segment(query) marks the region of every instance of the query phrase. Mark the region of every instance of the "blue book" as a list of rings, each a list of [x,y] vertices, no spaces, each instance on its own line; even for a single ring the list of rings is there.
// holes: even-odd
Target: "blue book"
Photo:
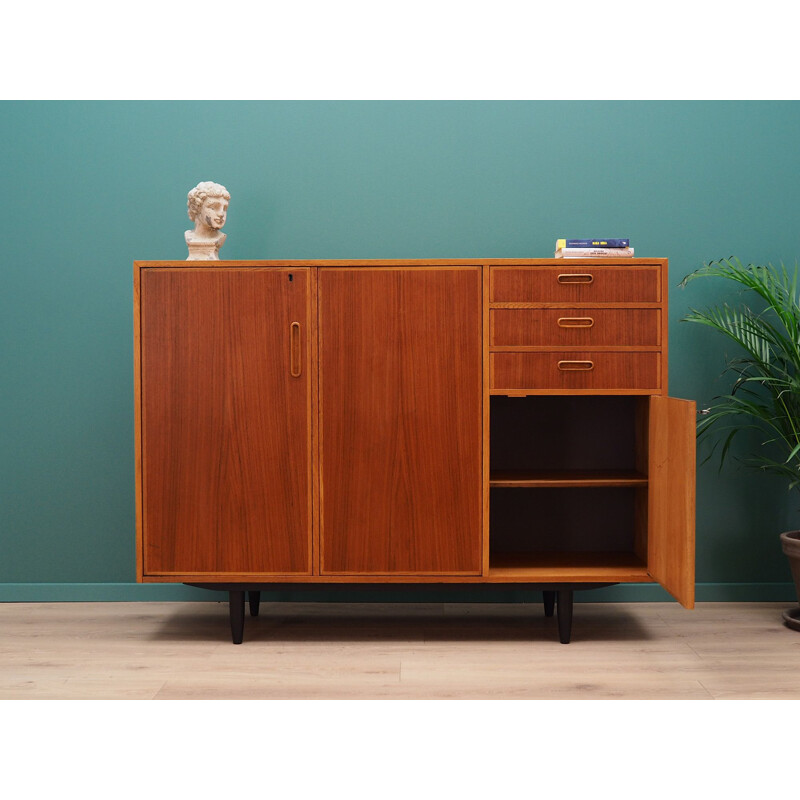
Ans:
[[[565,248],[582,248],[593,247],[616,248],[626,248],[630,246],[630,238],[618,238],[610,239],[566,239]]]

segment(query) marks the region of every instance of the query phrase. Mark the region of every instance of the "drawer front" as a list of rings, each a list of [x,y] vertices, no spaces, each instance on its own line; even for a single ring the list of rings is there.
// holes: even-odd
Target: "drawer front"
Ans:
[[[660,352],[636,352],[549,351],[539,352],[491,353],[491,389],[495,391],[528,390],[566,391],[581,390],[652,391],[656,394],[660,389]]]
[[[490,276],[491,286],[490,302],[563,302],[572,303],[595,302],[661,302],[660,268],[656,266],[587,266],[571,265],[567,262],[563,266],[505,267],[492,267]]]
[[[579,346],[588,347],[611,346],[659,346],[661,338],[661,311],[657,309],[538,308],[534,309],[491,309],[490,314],[490,346]]]

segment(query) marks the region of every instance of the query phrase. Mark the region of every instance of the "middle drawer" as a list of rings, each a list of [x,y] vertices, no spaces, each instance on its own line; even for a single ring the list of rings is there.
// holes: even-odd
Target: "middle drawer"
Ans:
[[[490,346],[512,347],[521,346],[593,346],[661,346],[661,310],[656,308],[527,308],[523,309],[490,309]]]

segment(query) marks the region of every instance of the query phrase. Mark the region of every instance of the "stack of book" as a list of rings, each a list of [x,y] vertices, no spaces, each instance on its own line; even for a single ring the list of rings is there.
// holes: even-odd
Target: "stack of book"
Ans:
[[[630,239],[558,239],[556,243],[555,258],[601,258],[606,257],[621,258],[634,257],[634,250],[630,245]]]

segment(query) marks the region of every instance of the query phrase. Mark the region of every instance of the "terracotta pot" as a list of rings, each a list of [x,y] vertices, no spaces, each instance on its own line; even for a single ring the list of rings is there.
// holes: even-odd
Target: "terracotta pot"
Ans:
[[[798,600],[800,603],[800,531],[791,531],[780,534],[783,551],[788,558]],[[783,615],[784,620],[788,626],[796,630],[800,630],[800,605],[798,607],[785,611]]]

